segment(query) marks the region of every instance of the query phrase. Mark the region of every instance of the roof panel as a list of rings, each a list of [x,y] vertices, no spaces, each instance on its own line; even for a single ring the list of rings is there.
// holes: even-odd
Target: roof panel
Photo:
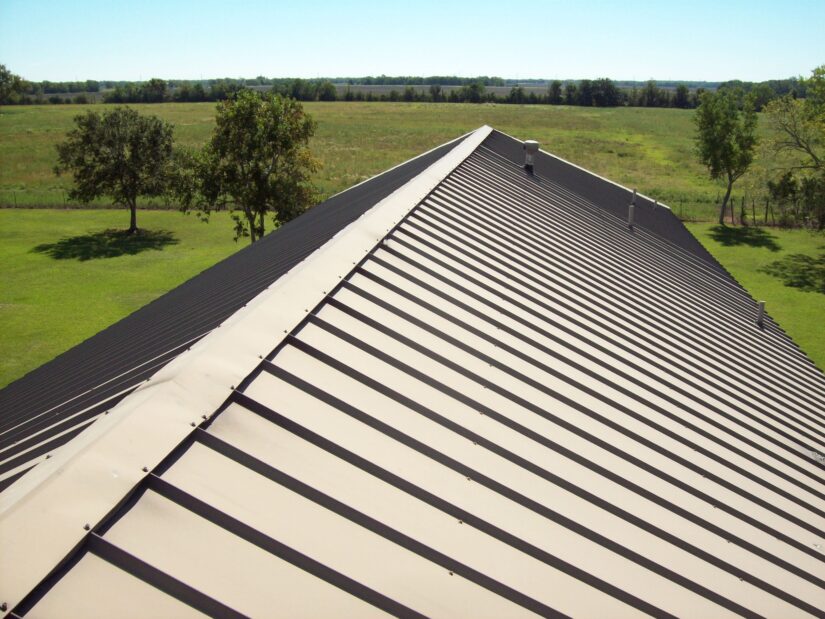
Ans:
[[[825,379],[769,318],[762,329],[754,324],[754,302],[717,264],[697,250],[668,209],[644,203],[645,225],[628,228],[617,205],[627,190],[546,155],[532,176],[513,163],[510,137],[480,133],[342,234],[159,373],[152,388],[141,389],[69,445],[88,445],[51,483],[68,487],[78,472],[93,473],[95,454],[106,454],[104,473],[116,464],[118,445],[130,467],[144,451],[150,469],[70,553],[64,579],[47,578],[20,608],[50,597],[73,572],[76,554],[93,551],[177,599],[215,614],[327,613],[466,616],[638,616],[821,616],[825,591],[825,467],[821,460]],[[63,493],[72,518],[84,504]],[[287,591],[262,583],[272,575]],[[95,444],[87,437],[111,425]]]

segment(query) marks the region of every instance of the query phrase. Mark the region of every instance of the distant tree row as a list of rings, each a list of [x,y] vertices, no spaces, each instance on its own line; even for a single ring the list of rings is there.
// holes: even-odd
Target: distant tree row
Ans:
[[[146,82],[27,82],[2,67],[7,85],[0,100],[0,104],[57,103],[87,103],[101,100],[109,104],[221,101],[244,89],[267,91],[301,101],[397,101],[537,104],[611,107],[615,106],[696,108],[706,88],[682,83],[666,82],[666,87],[652,80],[645,83],[617,82],[608,78],[554,81],[526,80],[520,83],[496,77],[461,78],[454,76],[387,76],[331,79],[267,78],[261,76],[251,79],[220,78],[201,81],[151,79]],[[793,78],[757,83],[731,81],[718,84],[718,90],[735,93],[740,110],[744,104],[744,97],[749,96],[756,110],[760,111],[771,101],[787,95],[804,99],[806,93],[805,80]]]

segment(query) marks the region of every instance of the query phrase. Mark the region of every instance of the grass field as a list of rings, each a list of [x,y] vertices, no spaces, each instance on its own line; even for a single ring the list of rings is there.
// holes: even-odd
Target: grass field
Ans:
[[[469,104],[318,102],[304,105],[318,122],[318,132],[311,145],[324,165],[316,180],[323,196],[329,196],[413,156],[485,124],[522,139],[536,139],[547,150],[662,201],[683,217],[702,220],[713,217],[719,186],[710,181],[692,154],[692,112],[687,110],[627,108],[606,109],[559,106],[518,106],[494,104]],[[55,177],[52,171],[57,159],[54,146],[72,126],[72,118],[89,106],[48,106],[8,107],[0,109],[0,206],[64,206],[71,179]],[[178,143],[195,146],[207,140],[213,126],[215,105],[211,103],[132,105],[143,113],[155,114],[173,123]],[[99,110],[108,106],[96,105],[91,108]]]
[[[0,108],[0,206],[44,206],[48,209],[0,209],[0,382],[2,386],[104,328],[236,250],[228,218],[219,215],[208,226],[172,210],[140,211],[138,225],[154,233],[133,241],[104,231],[127,226],[125,210],[66,210],[61,207],[70,179],[53,177],[54,149],[83,105]],[[312,148],[325,165],[316,182],[324,195],[330,195],[485,123],[520,138],[538,139],[545,149],[671,205],[679,215],[708,221],[715,216],[714,203],[718,188],[692,159],[692,112],[664,109],[588,109],[571,107],[382,103],[317,103],[305,105],[320,124]],[[767,300],[768,310],[815,361],[825,368],[825,282],[802,288],[783,283],[822,282],[825,265],[825,236],[800,231],[730,232],[721,235],[709,224],[691,224],[691,230],[754,297]],[[214,121],[214,104],[170,104],[137,107],[175,123],[178,141],[193,146],[206,141]]]
[[[10,382],[120,319],[238,249],[233,241],[227,215],[219,214],[209,225],[174,211],[139,212],[139,224],[155,233],[132,239],[102,233],[108,229],[128,226],[128,213],[124,210],[60,210],[2,209],[0,215],[0,387]]]
[[[761,228],[722,227],[707,223],[687,223],[687,227],[714,256],[749,292],[756,300],[766,300],[766,310],[821,369],[825,369],[825,235],[802,230],[781,230]]]

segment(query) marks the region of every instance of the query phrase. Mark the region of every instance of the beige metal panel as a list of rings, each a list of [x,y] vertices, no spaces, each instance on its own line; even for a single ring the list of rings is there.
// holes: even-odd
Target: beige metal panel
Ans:
[[[218,452],[196,445],[166,473],[169,480],[195,496],[296,550],[414,610],[430,616],[525,617],[531,613],[278,484],[220,455]],[[242,449],[249,448],[251,456],[280,463],[297,455],[282,433],[275,432],[277,427],[249,413],[241,413],[233,406],[221,415],[213,427],[216,435]],[[292,586],[293,594],[303,600],[305,616],[330,616],[330,608],[305,587]],[[301,458],[301,466],[313,467],[335,480],[341,472],[324,466],[323,462],[309,462]],[[266,573],[265,569],[244,562],[250,572],[256,569],[263,569],[266,582],[277,582],[272,573]],[[402,509],[401,504],[388,506],[397,512]],[[244,567],[239,577],[247,577],[247,568]],[[358,616],[358,613],[344,613],[349,616]]]
[[[160,591],[103,560],[88,553],[25,615],[27,619],[87,618],[112,619],[144,619],[148,617],[155,619],[180,619],[202,617],[206,616],[193,608]]]
[[[497,235],[497,229],[479,222],[471,224],[473,228],[479,227],[496,236],[498,245],[497,251],[513,260],[518,256],[531,262],[534,268],[545,273],[572,274],[573,278],[586,273],[581,283],[594,292],[615,283],[616,278],[626,280],[619,292],[608,292],[613,303],[617,302],[633,315],[643,308],[647,309],[651,298],[657,298],[658,302],[653,317],[645,317],[655,322],[658,314],[662,320],[662,328],[673,334],[675,339],[676,330],[671,328],[672,324],[681,325],[688,329],[698,329],[700,337],[692,339],[708,354],[713,355],[717,350],[713,342],[721,337],[724,342],[736,341],[743,348],[741,373],[759,380],[760,374],[751,372],[748,362],[788,369],[793,366],[797,372],[783,376],[785,382],[811,394],[810,381],[806,382],[797,357],[787,358],[784,347],[777,348],[765,343],[763,333],[753,325],[749,313],[747,317],[747,328],[740,328],[729,334],[725,325],[716,320],[708,320],[715,314],[695,313],[696,302],[692,299],[685,303],[678,303],[678,293],[664,289],[648,295],[648,300],[639,300],[634,291],[638,289],[644,294],[646,290],[644,265],[638,264],[638,272],[629,276],[623,275],[615,276],[605,264],[614,264],[608,259],[596,263],[585,258],[585,264],[578,264],[579,253],[575,247],[588,247],[587,243],[579,243],[570,251],[562,245],[547,253],[550,257],[523,254],[524,250],[516,246],[517,241],[508,233]],[[429,212],[419,211],[418,216],[429,219]],[[598,239],[589,245],[598,244]],[[766,358],[765,352],[773,356]],[[509,205],[502,205],[503,210]]]
[[[635,370],[623,363],[624,358],[645,369],[653,376],[661,375],[661,370],[649,365],[644,357],[635,355],[629,357],[628,353],[610,343],[611,338],[594,324],[590,324],[592,331],[588,331],[568,321],[569,313],[549,299],[548,304],[556,309],[551,319],[578,334],[579,339],[574,339],[566,332],[512,304],[509,300],[513,298],[542,315],[547,315],[547,309],[537,306],[528,296],[518,296],[488,279],[484,283],[497,291],[495,295],[461,278],[455,274],[413,252],[399,243],[389,242],[393,250],[410,257],[417,264],[421,264],[452,281],[456,281],[466,288],[519,316],[524,322],[572,343],[575,350],[583,350],[605,361],[609,366],[616,367],[653,388],[647,389],[634,385],[630,387],[633,392],[642,393],[655,391],[668,394],[678,401],[684,401],[697,410],[726,424],[731,423],[698,403],[710,401],[708,395],[698,391],[682,381],[681,373],[674,372],[667,375],[667,380],[682,389],[694,395],[698,401],[690,401],[680,394],[671,390],[646,374]],[[789,443],[787,438],[744,417],[742,413],[731,407],[723,399],[716,399],[711,402],[747,426],[756,427],[784,443]],[[560,351],[558,345],[521,323],[504,320],[518,332],[531,338],[537,343]],[[379,250],[376,255],[420,279],[431,281],[429,277],[388,253]],[[812,467],[809,455],[800,452],[797,456],[783,452],[783,456],[814,471],[825,481],[825,473],[816,467]],[[761,437],[746,430],[744,435],[773,451],[777,448]],[[453,263],[455,268],[475,279],[482,277],[459,264]],[[589,345],[589,342],[595,342],[614,353],[613,357]],[[783,429],[793,436],[797,428],[788,422]],[[475,306],[475,301],[454,292],[456,297]],[[715,392],[713,383],[706,383],[706,387]],[[625,344],[633,347],[633,340],[626,340]],[[781,470],[786,465],[775,463]],[[444,302],[434,303],[441,308]],[[366,280],[358,278],[359,285]],[[774,426],[778,426],[777,422],[769,420]],[[806,439],[798,438],[803,442],[811,442]],[[416,243],[410,237],[404,239]]]
[[[789,417],[793,423],[793,417],[796,413],[789,402],[778,397],[774,405],[783,410]],[[632,312],[622,312],[616,317],[623,320],[626,329],[630,331],[636,329],[632,316]],[[579,297],[579,308],[589,314],[590,297],[578,289],[576,293]],[[692,350],[690,354],[696,354],[700,363],[705,363],[708,368],[717,362],[712,359],[704,357],[696,350]],[[474,263],[474,251],[470,246],[461,245],[467,252],[461,257]],[[439,232],[432,231],[424,234],[432,241],[438,245]],[[660,346],[660,351],[670,355],[668,345]],[[707,374],[707,384],[713,384],[715,379]],[[630,333],[626,341],[632,345],[634,337]],[[536,293],[524,292],[528,299]],[[548,297],[553,298],[552,288],[549,292]],[[512,280],[513,285],[519,286],[518,281]],[[417,262],[421,260],[420,256],[415,254]],[[397,247],[398,251],[403,251],[404,247]],[[552,277],[546,281],[552,285]],[[747,385],[743,383],[743,389],[746,390]],[[446,248],[449,254],[451,250]],[[663,329],[665,323],[661,324]],[[414,243],[413,239],[408,239]]]
[[[420,174],[361,216],[187,351],[168,364],[109,412],[57,452],[56,457],[40,464],[0,495],[0,544],[5,550],[0,556],[0,599],[13,607],[82,539],[84,523],[95,523],[105,516],[143,476],[142,467],[154,468],[205,416],[215,410],[259,362],[261,356],[269,353],[337,283],[380,239],[450,172],[475,150],[492,129],[483,126]],[[37,552],[32,554],[28,541],[37,537],[40,541]]]
[[[629,616],[633,609],[479,531],[336,458],[253,414],[242,410],[234,410],[219,419],[213,428],[216,434],[260,459],[404,534],[490,577],[564,613],[592,615],[602,612],[615,616]],[[377,589],[401,602],[407,588],[401,581],[405,580],[416,591],[408,603],[415,609],[428,615],[434,613],[449,616],[505,616],[527,612],[482,588],[472,589],[457,575],[451,576],[434,564],[405,573],[394,568],[398,551],[390,548],[385,555],[365,554],[364,560],[382,562],[381,574],[360,577],[365,584],[378,583]],[[410,459],[405,450],[389,441],[377,439],[371,441],[368,455],[382,462],[395,457],[399,467],[416,478],[436,476],[446,486],[466,490],[473,484],[456,474],[422,460]],[[341,415],[325,415],[329,431],[350,446],[352,431]],[[308,415],[324,414],[326,406],[319,403]],[[359,556],[373,546],[362,542],[359,546]],[[294,403],[289,392],[278,396],[291,400],[283,405]],[[346,564],[346,569],[363,571],[363,567]],[[323,554],[315,554],[316,558],[330,564]],[[544,522],[544,536],[553,536]],[[230,495],[235,504],[247,503]],[[266,496],[263,488],[254,496]],[[321,529],[315,536],[325,536]],[[280,509],[287,510],[284,501]],[[584,547],[576,552],[588,552]],[[434,577],[427,576],[434,570]]]
[[[164,572],[203,592],[218,601],[246,615],[254,617],[317,617],[324,616],[361,617],[384,616],[383,612],[334,586],[245,541],[151,491],[145,494],[125,516],[108,531],[105,538]],[[210,476],[211,483],[230,488],[247,480],[230,475],[221,467],[223,458],[213,452],[213,461],[200,461],[204,468],[197,474]],[[270,518],[285,508],[281,505],[269,505],[269,510],[261,514],[261,518]]]
[[[561,256],[563,263],[568,263],[574,271],[587,271],[588,281],[613,283],[615,279],[624,279],[631,294],[636,289],[650,293],[661,299],[662,305],[657,309],[669,321],[700,323],[704,329],[722,326],[724,331],[731,325],[719,323],[708,301],[685,295],[686,285],[672,260],[659,263],[665,268],[666,276],[660,278],[650,264],[642,260],[638,248],[632,248],[631,253],[623,255],[619,249],[627,245],[629,238],[604,240],[604,226],[583,238],[569,238],[569,234],[554,235],[552,239],[553,249],[548,252],[554,265]],[[499,179],[495,186],[488,184],[489,171],[472,177],[472,185],[462,188],[441,187],[432,197],[450,198],[447,203],[456,202],[460,211],[466,209],[475,212],[480,221],[475,221],[473,225],[499,236],[499,228],[486,223],[483,209],[490,203],[495,205],[494,210],[507,211],[527,203],[545,209],[547,202],[521,189],[512,193],[502,193]],[[763,332],[754,327],[752,317],[754,301],[747,299],[735,302],[736,312],[732,330],[742,346],[746,346],[748,351],[762,351],[766,349],[766,337],[772,337],[773,331]],[[766,350],[773,354],[771,363],[790,364],[801,370],[808,370],[801,366],[797,355],[788,356],[788,341],[770,342]],[[513,229],[502,234],[500,239],[509,249],[517,249],[508,241],[516,230],[523,235],[535,234],[534,225],[513,220]],[[792,375],[788,384],[798,384],[801,389],[808,391],[810,379],[797,381]],[[582,224],[581,217],[565,223],[575,237],[575,228]],[[634,272],[622,271],[621,264],[629,258],[634,262]],[[647,280],[658,281],[661,285],[652,291]],[[798,379],[806,378],[807,371],[798,372]],[[619,251],[618,255],[605,249],[606,246]],[[446,184],[451,186],[460,180],[456,179]],[[538,264],[547,263],[547,259],[539,259]],[[675,287],[670,280],[676,280]]]
[[[761,546],[773,547],[780,557],[795,556],[812,574],[821,569],[821,564],[734,517],[720,511],[645,471],[605,451],[593,443],[554,424],[417,353],[357,322],[347,322],[348,317],[335,315],[335,322],[346,330],[357,334],[384,352],[470,396],[477,401],[537,432],[552,439],[591,460],[661,495],[714,522],[727,522],[726,527]],[[721,502],[725,500],[750,517],[763,512],[752,503],[719,487],[699,474],[686,470],[668,458],[650,450],[567,406],[542,394],[534,394],[533,403],[581,427],[594,436],[690,484]],[[359,349],[333,338],[317,327],[309,326],[302,331],[301,338],[311,344],[347,361],[351,367],[370,367],[362,360],[368,356]],[[798,539],[804,544],[822,543],[806,531],[800,533],[783,519],[769,512],[768,523],[779,531],[799,533]],[[373,377],[392,386],[400,373],[386,366],[380,370],[372,370]],[[394,319],[376,310],[373,317],[392,325]],[[405,394],[420,402],[420,390],[413,389]],[[457,355],[460,363],[470,366],[475,362]],[[322,315],[328,318],[337,310],[326,307]],[[426,345],[429,335],[415,334]],[[483,374],[492,371],[488,368],[476,368]],[[279,365],[286,349],[275,360]],[[500,377],[492,374],[494,383]],[[513,382],[508,388],[518,387]]]
[[[526,258],[539,273],[540,276],[553,278],[562,277],[564,273],[563,262],[550,262],[546,260],[537,260],[533,257]],[[508,249],[511,245],[508,241],[506,235],[500,238],[496,259],[502,267],[512,263],[515,258]],[[602,282],[596,273],[590,273],[587,278],[581,280],[578,284],[581,288],[580,293],[586,291],[586,295],[594,297]],[[623,311],[628,312],[631,316],[635,314],[637,308],[630,297],[623,300],[614,297],[611,302]],[[693,337],[692,342],[697,351],[713,357],[715,350],[711,347]],[[431,221],[430,215],[423,211],[416,212],[416,218],[419,223]],[[669,330],[663,330],[662,336],[675,343],[677,340]],[[695,325],[702,331],[707,329],[710,325],[700,321],[695,321]],[[651,317],[639,317],[642,322],[649,322]],[[572,268],[574,279],[579,268]],[[747,366],[741,371],[747,375]],[[759,345],[756,349],[763,349],[764,345]]]
[[[612,386],[624,387],[627,391],[644,395],[647,400],[679,418],[685,416],[685,412],[657,395],[655,391],[642,388],[578,354],[574,348],[565,348],[539,334],[531,331],[509,317],[496,313],[492,318],[517,332],[528,335],[535,343],[555,351],[605,380],[599,392],[632,409],[647,412],[648,417],[681,435],[686,435],[698,444],[716,451],[720,449],[715,443],[652,410],[642,407],[634,400],[616,390]],[[373,262],[368,262],[365,267],[371,272],[467,324],[485,332],[491,328],[489,324]],[[425,314],[424,321],[448,333],[453,333],[457,330],[453,324],[422,309],[416,304],[394,294],[366,278],[358,276],[353,282],[382,298],[392,299],[393,304],[414,315]],[[592,377],[543,352],[536,347],[502,331],[496,333],[496,337],[513,348],[555,369],[563,368],[566,375],[584,384],[592,382]],[[427,284],[472,307],[477,306],[477,301],[386,252],[379,252],[380,258]],[[769,461],[772,466],[792,477],[799,475],[797,470],[729,435],[721,435],[724,440],[761,461]],[[458,339],[493,357],[507,356],[489,343],[465,333]],[[542,371],[514,358],[509,365],[525,369],[524,373],[541,382],[547,378]],[[736,426],[736,432],[761,445],[771,454],[778,448],[759,436]],[[805,492],[776,475],[766,472],[764,477],[779,487],[794,493]],[[721,434],[716,427],[696,417],[688,416],[688,420],[695,426],[713,435]],[[693,408],[726,426],[731,427],[731,421],[694,403]],[[753,466],[751,462],[729,451],[726,456],[731,462],[746,468]],[[609,365],[617,366],[617,362],[599,350],[592,350],[592,354]],[[803,460],[800,453],[796,463],[818,473],[822,472],[809,461]],[[528,319],[524,311],[503,301],[503,308]],[[668,394],[677,401],[685,399],[679,394],[661,387],[658,391]],[[491,294],[477,287],[474,291],[483,298],[491,298]],[[792,443],[783,437],[776,437],[793,448],[799,449],[799,443]],[[823,500],[806,494],[806,500],[822,504]],[[565,333],[557,332],[559,338],[568,339]],[[462,286],[466,286],[466,281],[458,281]],[[790,459],[795,459],[795,455],[787,454]],[[639,376],[646,383],[652,382]],[[453,274],[450,280],[457,279]]]
[[[793,432],[795,420],[792,418],[795,413],[788,405],[788,401],[778,398],[773,404],[788,415],[788,429]],[[555,304],[553,300],[554,296],[551,291],[543,301],[544,301],[554,308],[554,317],[563,319],[569,315],[568,311]],[[587,333],[583,333],[584,338],[593,337],[597,334],[609,338],[598,326],[599,319],[594,318],[588,322],[594,331],[589,337]],[[529,299],[533,298],[534,293],[528,291],[515,279],[511,279],[509,283],[519,289],[525,291],[521,299],[531,305]],[[475,264],[484,271],[487,271],[486,267],[478,263],[473,257],[469,247],[467,253],[462,255],[463,259]],[[427,251],[418,241],[406,235],[402,231],[395,234],[403,236],[406,241]],[[583,302],[579,304],[579,308],[585,315],[585,321],[589,317],[590,313],[587,303]],[[713,377],[706,373],[704,384],[712,390],[715,381]],[[739,398],[747,403],[751,400],[747,389],[743,388]],[[392,247],[398,251],[404,253],[409,252],[400,244],[393,244],[390,241]],[[631,336],[625,339],[625,343],[631,347],[635,345],[635,339]],[[417,263],[419,261],[427,263],[421,256],[410,252],[410,254]],[[436,236],[427,235],[430,241],[434,243],[438,246],[440,244]],[[664,347],[660,347],[660,353],[663,353],[667,358],[671,353]],[[810,465],[810,460],[808,454],[801,454],[804,460],[806,465]],[[632,321],[627,321],[627,329],[633,329]],[[548,311],[540,307],[536,307],[537,311],[543,313]],[[627,354],[618,349],[617,353],[621,356]],[[460,270],[466,269],[460,265],[456,265]],[[502,292],[506,295],[512,295],[512,292]],[[449,248],[445,248],[449,256],[450,251]],[[583,319],[579,316],[579,320]],[[643,355],[646,353],[639,353]]]
[[[652,428],[622,413],[606,403],[548,375],[488,344],[478,344],[489,355],[548,386],[556,392],[609,419],[621,419],[622,426],[682,457],[727,480],[735,480],[739,486],[803,518],[816,522],[821,521],[818,517],[757,483],[742,476]],[[668,457],[641,444],[570,407],[560,407],[568,413],[564,417],[632,453],[708,492],[720,500],[761,519],[767,524],[787,533],[804,543],[825,543],[800,527],[706,478],[704,473],[691,470]],[[560,401],[444,341],[382,310],[378,321],[402,333],[429,349],[437,351],[462,367],[547,410],[555,410],[561,405]],[[378,331],[370,341],[373,346],[416,367],[420,364],[429,364],[428,374],[435,377],[452,376],[450,383],[460,391],[471,393],[479,387],[468,379],[453,372],[442,370],[430,359]],[[372,330],[350,316],[329,307],[329,312],[336,312],[338,326],[345,331],[372,334]],[[605,391],[605,387],[587,375],[580,382],[597,391]],[[459,340],[467,340],[471,336],[455,327],[445,328],[448,333]],[[483,395],[505,406],[510,404],[502,397],[493,395],[484,390]],[[300,335],[312,344],[316,330],[306,330]],[[641,404],[631,403],[632,410],[644,410]],[[564,373],[573,374],[572,369],[557,365]]]
[[[634,563],[629,568],[613,565],[616,559],[612,552],[479,485],[464,483],[462,476],[447,468],[439,475],[439,465],[385,437],[382,441],[398,447],[385,449],[377,456],[375,432],[355,422],[336,419],[344,415],[333,411],[307,395],[269,375],[263,375],[248,388],[257,398],[304,425],[314,423],[312,429],[445,499],[535,545],[563,557],[586,570],[666,609],[668,604],[680,602],[677,608],[698,607],[693,601],[681,599],[686,593],[670,582],[650,587],[661,578]],[[506,460],[345,376],[294,348],[285,348],[275,361],[305,380],[318,385],[379,420],[539,503],[645,556],[650,557],[714,591],[728,584],[724,594],[739,593],[732,599],[746,606],[758,601],[762,606],[786,613],[796,614],[767,594],[739,582],[737,578],[565,490]],[[815,605],[823,591],[754,555],[603,478],[455,401],[410,378],[406,389],[399,372],[387,372],[380,362],[367,363],[349,348],[340,347],[339,351],[355,369],[366,372],[451,420],[535,464],[708,552],[772,584],[782,583],[782,588]]]

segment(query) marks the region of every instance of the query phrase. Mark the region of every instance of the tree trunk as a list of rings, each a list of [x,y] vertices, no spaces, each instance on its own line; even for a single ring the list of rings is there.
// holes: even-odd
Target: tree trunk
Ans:
[[[719,224],[724,226],[724,217],[726,209],[727,204],[732,190],[733,180],[729,178],[726,191],[721,205],[719,217]]]
[[[129,205],[130,211],[130,226],[127,232],[129,234],[134,234],[138,232],[138,229],[136,221],[136,205],[137,204],[133,203]]]

